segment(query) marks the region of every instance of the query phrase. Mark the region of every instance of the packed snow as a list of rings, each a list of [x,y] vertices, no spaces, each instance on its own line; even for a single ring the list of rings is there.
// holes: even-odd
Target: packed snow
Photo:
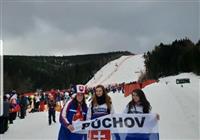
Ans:
[[[143,89],[146,95],[152,106],[152,112],[160,115],[159,127],[160,137],[161,140],[178,140],[182,139],[189,140],[199,140],[200,138],[199,125],[200,127],[199,114],[199,106],[200,84],[200,76],[197,76],[192,73],[183,73],[175,76],[171,76],[159,79],[158,83],[151,84]],[[47,112],[43,112],[41,113],[32,113],[28,114],[27,118],[22,120],[18,119],[13,124],[9,126],[9,130],[4,135],[0,135],[2,140],[26,140],[39,139],[53,140],[57,139],[59,128],[58,117],[59,113],[57,113],[57,123],[53,124],[49,127],[48,122]],[[124,82],[128,83],[132,81],[136,81],[139,76],[140,72],[144,70],[144,58],[140,55],[136,55],[134,56],[124,56],[107,64],[95,74],[94,78],[93,78],[86,84],[92,86],[98,84],[120,83]],[[132,98],[129,96],[125,98],[122,93],[109,93],[110,97],[111,96],[114,107],[115,113],[121,113],[124,109],[126,105]],[[176,84],[176,78],[190,78],[190,83],[184,84]]]
[[[142,71],[143,73],[145,69],[144,62],[144,60],[143,55],[130,55],[128,56],[123,56],[118,59],[115,60],[110,62],[99,70],[94,76],[87,84],[87,86],[94,86],[100,84],[106,85],[113,84],[126,82],[127,83],[135,81],[137,81]]]
[[[176,140],[180,139],[191,140],[199,140],[200,138],[199,134],[200,129],[199,128],[200,124],[199,115],[199,102],[200,88],[199,90],[200,77],[195,75],[191,73],[186,73],[175,76],[172,76],[160,79],[159,83],[155,83],[144,88],[143,90],[151,104],[153,113],[158,113],[160,116],[159,126],[160,136],[160,140]],[[114,94],[110,92],[110,96],[112,97],[115,110],[118,113],[122,112],[127,102],[131,100],[131,96],[124,98],[122,94],[118,93]],[[183,86],[175,84],[177,78],[190,78],[191,83],[187,84],[182,84]]]
[[[0,135],[0,140],[55,140],[57,139],[60,126],[59,122],[58,121],[59,117],[59,113],[56,113],[56,119],[57,123],[51,123],[53,124],[49,126],[48,123],[48,112],[42,112],[36,113],[36,112],[34,113],[28,113],[26,118],[24,119],[20,119],[17,117],[13,124],[9,125],[9,128],[7,132],[6,132],[2,135]]]

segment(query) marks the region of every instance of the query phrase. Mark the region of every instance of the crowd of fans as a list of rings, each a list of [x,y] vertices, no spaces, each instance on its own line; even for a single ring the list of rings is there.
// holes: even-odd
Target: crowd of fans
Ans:
[[[55,111],[56,111],[60,112],[65,103],[70,99],[75,97],[76,89],[76,85],[71,85],[69,89],[61,90],[56,89],[58,90],[51,89],[53,90],[47,91],[37,90],[36,92],[32,93],[19,94],[14,90],[5,94],[4,96],[3,111],[3,116],[0,117],[0,134],[2,134],[6,132],[11,124],[13,124],[17,117],[19,117],[19,119],[25,119],[27,113],[31,113],[44,111],[48,111],[49,116],[48,117],[48,121],[50,126],[53,118],[53,121],[56,122],[55,119]],[[110,85],[105,86],[106,92],[112,92],[114,93],[119,92],[124,93],[124,83],[120,84],[116,84]],[[87,87],[86,89],[86,93],[85,95],[86,99],[90,100],[92,96],[95,92],[95,87]]]
[[[43,92],[40,90],[39,90],[36,92],[28,95],[24,94],[19,94],[14,90],[4,95],[3,108],[3,114],[4,115],[0,116],[0,134],[4,134],[8,129],[9,127],[9,125],[13,124],[17,117],[19,117],[19,119],[25,119],[27,113],[32,113],[36,112],[53,110],[52,109],[52,107],[55,108],[54,110],[60,111],[62,106],[65,103],[60,101],[65,101],[65,102],[70,99],[69,94],[61,94],[58,89],[56,93],[55,91],[49,92]],[[55,102],[55,105],[51,103],[53,102],[51,101]],[[48,113],[50,113],[51,117],[52,111]],[[54,121],[55,123],[55,118]],[[50,125],[50,120],[49,123]]]

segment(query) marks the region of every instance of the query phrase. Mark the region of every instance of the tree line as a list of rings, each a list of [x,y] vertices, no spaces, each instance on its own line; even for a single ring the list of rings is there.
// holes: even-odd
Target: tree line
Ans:
[[[86,84],[86,82],[90,80],[99,69],[109,62],[118,58],[124,55],[129,55],[133,53],[125,51],[120,51],[118,52],[114,52],[95,54],[82,55],[70,56],[7,56],[9,55],[4,56],[4,91],[6,92],[14,89],[20,92],[24,92],[33,91],[36,89],[40,89],[49,90],[53,88],[56,89],[62,89],[69,88],[71,84],[76,84],[81,83]],[[200,39],[196,44],[187,38],[173,41],[171,44],[165,44],[161,43],[152,50],[144,54],[145,61],[146,73],[141,73],[140,82],[143,79],[156,79],[167,76],[174,75],[184,72],[192,72],[200,76]]]
[[[161,43],[157,46],[150,52],[148,52],[144,54],[146,70],[145,78],[147,79],[151,78],[156,79],[167,76],[171,75],[175,75],[184,72],[192,72],[198,75],[200,75],[200,39],[195,45],[190,39],[186,38],[184,39],[176,40],[174,41],[170,44],[165,44]]]
[[[95,54],[86,55],[66,56],[7,56],[9,55],[4,56],[4,91],[7,92],[13,89],[17,90],[19,92],[24,92],[33,91],[37,89],[49,90],[53,88],[56,89],[62,89],[69,88],[70,84],[75,84],[82,83],[84,84],[91,79],[98,70],[110,61],[114,60],[124,55],[129,55],[132,53],[125,51],[120,51],[118,52],[114,52]]]

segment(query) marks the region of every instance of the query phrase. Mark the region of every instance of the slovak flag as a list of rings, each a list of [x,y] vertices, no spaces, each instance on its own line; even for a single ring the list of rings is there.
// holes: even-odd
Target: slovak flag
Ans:
[[[76,93],[85,93],[86,89],[85,85],[79,85],[81,84],[77,85],[76,86]]]
[[[110,130],[92,130],[88,131],[88,133],[87,140],[111,140],[111,134]]]

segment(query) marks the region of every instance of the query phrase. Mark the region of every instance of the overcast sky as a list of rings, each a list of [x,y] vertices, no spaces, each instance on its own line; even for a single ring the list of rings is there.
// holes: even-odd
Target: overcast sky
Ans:
[[[143,1],[139,0],[131,1],[110,1],[112,0],[96,1],[92,0],[92,2],[79,0],[68,1],[60,0],[20,0],[4,0],[1,4],[1,37],[4,41],[4,54],[11,55],[71,55],[95,53],[114,51],[130,51],[134,53],[142,53],[153,49],[155,45],[159,45],[161,42],[166,43],[170,43],[176,39],[179,39],[187,37],[196,43],[199,38],[199,1],[179,1],[170,0],[164,1]]]

